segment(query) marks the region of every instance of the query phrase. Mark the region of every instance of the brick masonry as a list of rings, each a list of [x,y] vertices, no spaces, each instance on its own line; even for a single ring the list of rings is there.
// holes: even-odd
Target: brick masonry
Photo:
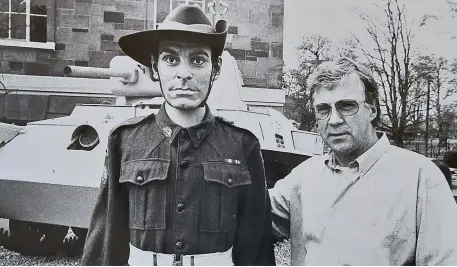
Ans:
[[[123,55],[117,43],[120,36],[147,28],[152,28],[154,23],[154,0],[48,0],[48,24],[47,39],[56,43],[56,51],[52,51],[24,48],[0,47],[1,73],[62,76],[63,72],[62,66],[66,64],[84,66],[108,67],[113,56]],[[268,75],[275,74],[280,75],[282,63],[284,0],[223,0],[229,4],[229,9],[224,18],[229,22],[229,28],[226,48],[238,61],[254,63],[250,65],[249,69],[244,69],[245,64],[238,64],[246,86],[273,88],[279,88],[279,79],[266,79],[264,71],[268,69]],[[170,0],[158,0],[158,17],[164,17],[162,9],[167,8]],[[280,60],[268,61],[258,59],[272,58]],[[280,64],[266,66],[263,64]]]
[[[40,75],[63,76],[63,66],[68,65],[103,67],[109,67],[110,60],[115,56],[123,54],[117,43],[119,37],[132,32],[144,29],[144,26],[153,26],[154,0],[48,0],[48,21],[47,40],[55,43],[55,51],[30,48],[0,47],[1,73],[32,75]]]
[[[0,73],[5,73],[25,75],[64,76],[63,69],[65,65],[72,65],[108,68],[112,58],[123,54],[117,43],[120,36],[154,26],[154,16],[156,12],[159,19],[165,17],[164,11],[169,7],[170,0],[157,0],[158,11],[154,12],[154,0],[48,0],[47,41],[55,43],[55,51],[39,49],[0,46]],[[236,59],[244,81],[244,85],[250,87],[279,88],[280,75],[282,71],[284,0],[223,0],[229,4],[229,11],[223,16],[229,23],[229,27],[226,48]],[[66,115],[76,103],[98,103],[96,99],[73,99],[68,101],[58,100],[53,96],[25,96],[20,98],[0,97],[0,120],[5,121],[36,120]],[[62,107],[59,112],[51,112],[55,105],[53,101]],[[209,10],[205,9],[209,16]]]
[[[230,6],[225,18],[229,23],[229,28],[226,48],[237,61],[238,65],[243,76],[244,85],[251,87],[274,88],[280,88],[280,77],[282,72],[283,60],[283,29],[284,7],[284,0],[272,0],[268,1],[254,0],[225,0]]]

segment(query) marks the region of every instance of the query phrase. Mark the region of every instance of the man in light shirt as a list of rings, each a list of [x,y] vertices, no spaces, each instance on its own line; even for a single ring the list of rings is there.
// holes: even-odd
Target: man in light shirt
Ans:
[[[423,156],[401,148],[391,146],[385,134],[378,135],[375,130],[380,114],[378,92],[375,81],[367,69],[353,60],[343,58],[335,61],[322,63],[308,80],[314,107],[318,131],[331,150],[330,154],[310,158],[297,167],[285,178],[279,181],[270,191],[273,214],[273,226],[275,234],[291,239],[292,265],[457,265],[457,206],[444,176],[436,165]]]

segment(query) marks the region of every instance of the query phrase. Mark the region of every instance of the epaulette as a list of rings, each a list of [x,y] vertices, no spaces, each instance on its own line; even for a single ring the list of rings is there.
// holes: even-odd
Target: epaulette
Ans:
[[[123,121],[111,129],[110,134],[114,133],[114,132],[123,127],[136,125],[145,120],[151,118],[155,118],[155,114],[152,113],[152,114],[130,118]]]
[[[220,116],[215,116],[215,117],[218,121],[223,122],[227,124],[234,125],[234,121],[230,121]]]
[[[233,121],[228,120],[220,116],[215,116],[215,119],[219,122],[224,123],[224,124],[236,129],[241,130],[241,131],[250,135],[256,139],[258,139],[257,136],[248,129],[235,124],[235,122]]]

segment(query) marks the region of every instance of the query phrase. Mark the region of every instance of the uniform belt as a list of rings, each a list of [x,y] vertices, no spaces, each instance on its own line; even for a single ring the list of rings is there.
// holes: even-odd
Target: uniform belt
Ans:
[[[141,250],[130,244],[130,248],[129,265],[142,266],[210,266],[233,266],[232,257],[232,248],[225,252],[214,253],[204,254],[188,255],[184,255],[180,256],[180,259],[176,259],[175,254],[167,254],[157,253],[149,251],[145,251]]]

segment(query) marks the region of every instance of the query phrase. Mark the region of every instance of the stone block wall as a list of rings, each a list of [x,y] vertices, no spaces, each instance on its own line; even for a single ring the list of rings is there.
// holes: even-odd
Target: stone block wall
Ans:
[[[244,85],[249,87],[280,88],[280,77],[282,73],[283,63],[283,32],[284,10],[284,0],[225,0],[229,5],[229,11],[224,15],[230,25],[226,48],[237,61],[238,66],[243,76]]]
[[[167,14],[163,10],[169,9],[170,0],[158,0],[157,9],[154,13],[155,0],[47,0],[48,20],[47,40],[55,43],[55,51],[33,48],[24,48],[0,46],[0,73],[39,75],[63,76],[63,66],[68,65],[99,67],[109,67],[109,62],[115,56],[123,54],[117,43],[120,36],[140,30],[154,28],[154,15],[157,15],[159,22]],[[279,88],[279,80],[283,64],[282,56],[283,32],[284,0],[223,0],[229,4],[228,12],[224,15],[230,25],[226,48],[236,59],[243,76],[245,86],[254,87]],[[206,5],[211,1],[207,0]]]
[[[0,72],[4,73],[34,75],[64,76],[63,67],[69,65],[99,67],[109,67],[110,60],[115,56],[123,54],[117,43],[120,36],[137,31],[153,27],[154,21],[154,0],[127,1],[123,0],[48,0],[48,23],[47,40],[55,43],[55,51],[36,48],[24,48],[0,46],[0,53],[1,67]]]

